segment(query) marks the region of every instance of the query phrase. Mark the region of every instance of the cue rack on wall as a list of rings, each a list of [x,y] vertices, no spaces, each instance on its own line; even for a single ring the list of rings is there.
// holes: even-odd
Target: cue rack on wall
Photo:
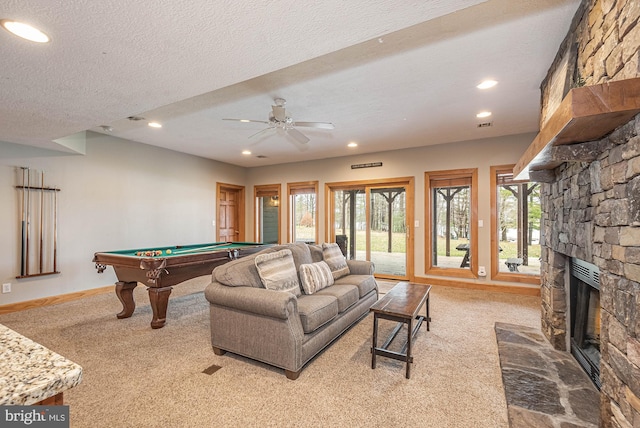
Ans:
[[[57,196],[60,189],[52,187],[45,187],[45,176],[44,171],[39,171],[26,167],[19,167],[18,173],[21,177],[21,184],[15,186],[19,193],[20,211],[20,219],[19,228],[21,235],[20,242],[20,273],[16,278],[27,278],[60,273],[58,269],[57,238],[58,208]]]

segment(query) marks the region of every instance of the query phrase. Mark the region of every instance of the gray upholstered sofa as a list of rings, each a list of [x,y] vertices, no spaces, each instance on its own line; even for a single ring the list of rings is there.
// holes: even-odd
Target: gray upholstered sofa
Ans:
[[[300,265],[319,264],[328,255],[321,246],[296,243],[275,246],[218,267],[213,271],[211,284],[205,288],[205,297],[210,303],[211,340],[215,354],[222,355],[228,351],[284,369],[288,379],[296,380],[305,365],[309,361],[352,325],[364,317],[378,297],[378,287],[373,275],[374,268],[371,262],[364,261],[344,260],[348,268],[333,284],[319,290],[312,290],[313,294],[305,294],[304,290],[284,291],[265,288],[256,261],[269,256],[259,256],[263,254],[291,252],[296,272],[303,271]]]

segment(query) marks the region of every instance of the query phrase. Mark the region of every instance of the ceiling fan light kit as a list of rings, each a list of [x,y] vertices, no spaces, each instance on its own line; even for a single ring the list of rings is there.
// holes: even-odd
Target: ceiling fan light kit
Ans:
[[[249,136],[249,139],[262,135],[271,130],[282,130],[300,144],[307,144],[310,140],[308,137],[294,127],[307,127],[330,130],[335,128],[333,124],[329,122],[295,122],[287,113],[285,108],[286,100],[282,98],[276,98],[274,101],[275,105],[272,105],[272,111],[270,112],[268,121],[255,120],[251,119],[234,119],[226,118],[222,120],[238,121],[245,123],[250,122],[263,123],[268,125],[268,127]]]

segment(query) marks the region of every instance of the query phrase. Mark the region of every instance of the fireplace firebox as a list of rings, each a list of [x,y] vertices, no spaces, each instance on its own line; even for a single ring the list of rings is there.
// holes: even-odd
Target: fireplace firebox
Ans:
[[[601,389],[600,372],[600,293],[599,270],[597,266],[579,259],[571,258],[570,281],[570,346],[572,354],[590,377],[597,388]]]

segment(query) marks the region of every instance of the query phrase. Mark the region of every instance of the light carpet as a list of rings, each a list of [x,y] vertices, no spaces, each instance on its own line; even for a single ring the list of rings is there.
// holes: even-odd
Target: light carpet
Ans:
[[[495,322],[514,323],[540,329],[540,303],[537,297],[433,286],[431,294],[431,332],[423,325],[415,340],[411,379],[406,379],[403,362],[378,357],[376,370],[371,370],[372,315],[364,318],[310,363],[296,381],[289,381],[281,370],[228,353],[217,357],[210,347],[208,303],[202,293],[209,277],[201,277],[176,286],[170,299],[166,327],[156,330],[150,329],[151,311],[144,286],[135,290],[137,308],[132,318],[119,320],[114,316],[122,308],[114,293],[93,296],[76,301],[0,316],[1,323],[65,356],[84,367],[82,384],[64,393],[65,403],[70,405],[71,427],[288,427],[351,426],[387,427],[394,426],[447,427],[508,427],[507,413],[494,328]],[[380,320],[381,337],[392,328],[394,323]],[[211,375],[202,372],[213,365],[221,367]],[[388,289],[390,284],[380,281],[381,289]]]

